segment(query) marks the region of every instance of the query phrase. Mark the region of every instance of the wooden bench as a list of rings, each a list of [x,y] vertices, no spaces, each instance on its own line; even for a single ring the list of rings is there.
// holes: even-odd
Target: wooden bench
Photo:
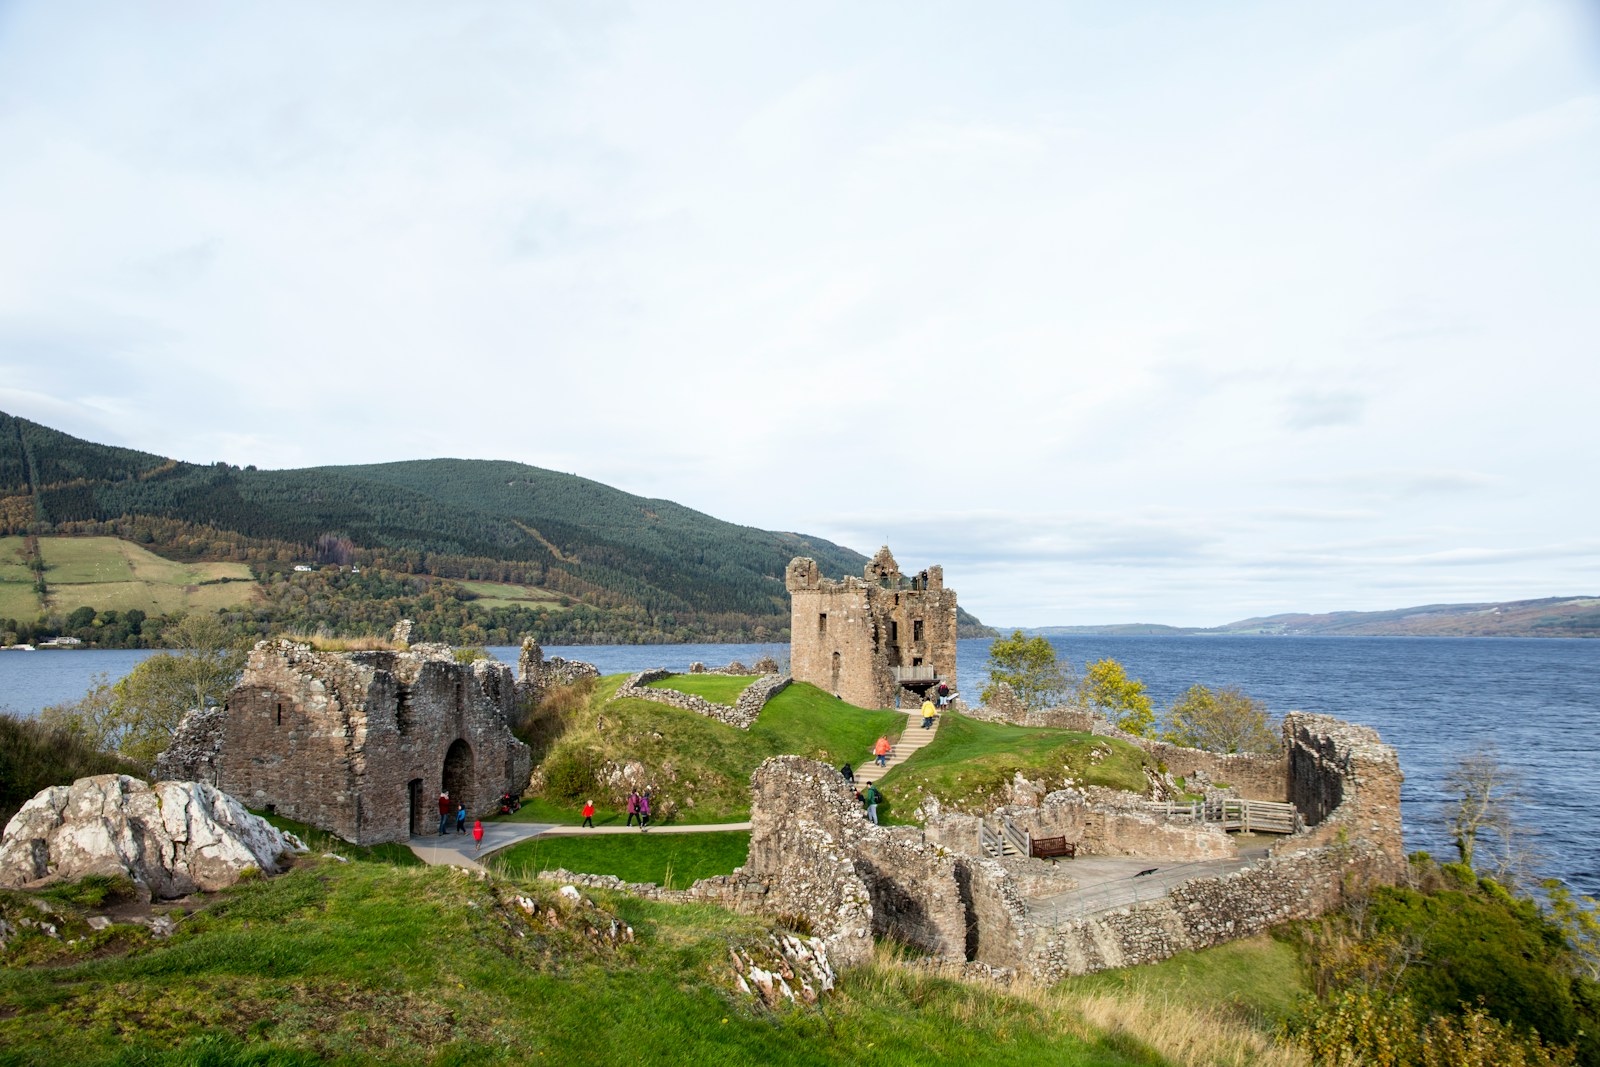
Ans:
[[[1031,843],[1031,853],[1033,857],[1038,858],[1055,859],[1060,857],[1075,858],[1075,843],[1070,843],[1063,837],[1034,838]]]

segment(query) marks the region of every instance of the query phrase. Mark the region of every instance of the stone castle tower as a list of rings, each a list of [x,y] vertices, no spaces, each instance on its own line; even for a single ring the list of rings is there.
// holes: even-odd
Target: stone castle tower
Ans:
[[[791,668],[794,679],[815,685],[855,705],[870,708],[892,708],[902,688],[920,695],[932,691],[941,682],[956,689],[957,595],[944,587],[942,567],[932,566],[909,579],[903,576],[887,545],[865,566],[863,578],[825,579],[814,560],[798,556],[787,566],[786,585],[792,599],[791,632]]]

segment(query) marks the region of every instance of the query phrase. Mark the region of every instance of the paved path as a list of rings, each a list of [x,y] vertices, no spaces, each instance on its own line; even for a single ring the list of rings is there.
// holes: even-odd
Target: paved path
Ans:
[[[679,834],[751,830],[751,823],[747,821],[735,823],[709,824],[652,824],[646,832],[650,834]],[[611,825],[592,827],[560,825],[546,828],[540,836],[550,837],[567,836],[583,836],[617,834],[638,834],[642,831],[636,826],[631,827]]]
[[[1248,849],[1237,858],[1190,861],[1162,860],[1148,858],[1091,856],[1061,861],[1061,867],[1079,882],[1079,888],[1027,900],[1026,905],[1031,919],[1048,925],[1099,912],[1168,896],[1173,888],[1195,878],[1215,877],[1252,866],[1266,853],[1266,847]]]
[[[550,828],[550,824],[502,822],[486,822],[484,826],[484,836],[481,849],[475,849],[471,834],[456,834],[413,836],[408,841],[409,847],[425,863],[431,865],[452,865],[474,870],[484,870],[477,860],[491,853],[537,836]]]
[[[458,866],[473,870],[484,869],[478,861],[491,853],[532,838],[626,834],[640,834],[639,828],[612,825],[590,828],[578,826],[495,821],[484,823],[484,837],[481,850],[475,850],[471,834],[456,834],[416,836],[409,839],[409,847],[425,864]],[[651,834],[678,834],[749,830],[751,822],[676,825],[653,825],[647,832]]]

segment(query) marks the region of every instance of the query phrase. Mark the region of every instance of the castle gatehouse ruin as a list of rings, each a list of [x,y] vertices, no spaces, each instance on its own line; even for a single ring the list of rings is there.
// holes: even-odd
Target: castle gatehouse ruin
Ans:
[[[942,683],[955,692],[957,616],[956,593],[944,587],[942,567],[934,565],[910,578],[903,576],[887,545],[865,566],[863,578],[826,579],[813,559],[798,556],[787,566],[786,585],[792,599],[791,632],[791,671],[795,680],[810,683],[859,707],[892,708],[905,690],[919,700]]]
[[[257,643],[224,707],[191,711],[156,766],[156,778],[207,782],[258,809],[264,808],[329,831],[357,845],[392,842],[438,831],[440,792],[475,816],[490,811],[506,791],[520,796],[530,780],[530,750],[512,734],[509,724],[517,705],[552,680],[595,669],[555,659],[546,664],[536,644],[524,643],[519,677],[508,666],[487,658],[461,664],[447,645],[418,644],[405,651],[318,652],[303,644],[276,639]]]

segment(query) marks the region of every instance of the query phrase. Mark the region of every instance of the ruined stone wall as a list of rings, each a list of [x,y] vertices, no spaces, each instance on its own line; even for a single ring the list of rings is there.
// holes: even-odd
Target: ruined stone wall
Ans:
[[[1292,711],[1284,721],[1290,784],[1290,797],[1310,827],[1278,847],[1282,850],[1333,845],[1367,845],[1381,853],[1392,874],[1404,870],[1405,856],[1401,825],[1400,793],[1403,778],[1394,749],[1382,743],[1377,731],[1326,716]]]
[[[460,665],[446,646],[418,645],[407,651],[322,653],[282,640],[258,642],[222,713],[189,715],[159,766],[164,777],[209,781],[257,808],[267,807],[360,844],[406,840],[413,831],[432,832],[437,828],[437,796],[445,789],[447,757],[452,753],[453,797],[473,814],[491,811],[503,791],[522,792],[530,771],[530,751],[510,733],[508,721],[519,692],[510,668],[488,659]]]
[[[518,700],[538,700],[551,689],[586,679],[598,679],[601,673],[593,664],[556,657],[546,659],[541,646],[531,638],[525,638],[520,649],[516,684]]]
[[[934,670],[953,690],[956,685],[956,594],[944,587],[942,569],[935,566],[909,579],[903,576],[885,546],[867,565],[861,579],[825,580],[815,562],[802,556],[791,561],[786,573],[786,586],[792,597],[791,632],[791,667],[793,676],[864,708],[892,707],[899,689],[892,668],[925,666]]]
[[[1034,838],[1061,837],[1075,845],[1079,855],[1129,856],[1190,860],[1232,858],[1238,854],[1232,839],[1220,827],[1157,814],[1144,809],[1140,796],[1097,787],[1066,789],[1048,793],[1037,806],[1014,805],[1001,808],[998,814],[1008,817],[1017,828],[1029,832]]]
[[[1058,926],[1024,926],[1015,934],[1024,945],[1027,970],[1048,982],[1072,975],[1157,961],[1181,952],[1208,947],[1251,935],[1288,920],[1315,917],[1341,905],[1349,892],[1373,882],[1386,880],[1384,863],[1374,851],[1316,848],[1266,860],[1257,866],[1213,878],[1196,879],[1173,888],[1169,896],[1066,921]]]
[[[790,676],[768,675],[760,677],[743,691],[732,706],[716,703],[698,695],[667,688],[651,687],[649,683],[669,678],[676,672],[658,668],[631,674],[617,690],[614,698],[633,698],[656,702],[693,712],[740,729],[748,729],[756,720],[768,701],[792,682]]]

